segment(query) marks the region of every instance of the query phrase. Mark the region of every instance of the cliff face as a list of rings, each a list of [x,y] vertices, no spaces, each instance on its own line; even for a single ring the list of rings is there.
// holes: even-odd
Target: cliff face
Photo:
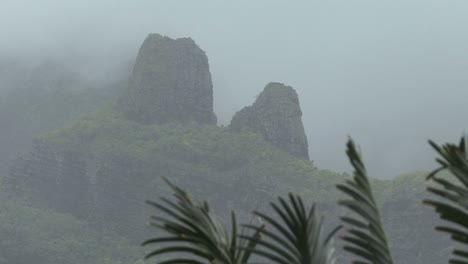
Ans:
[[[305,134],[303,124],[301,119],[302,114],[297,93],[293,88],[280,83],[269,83],[258,97],[252,106],[245,107],[234,115],[229,128],[236,131],[251,130],[262,134],[265,139],[282,149],[297,157],[309,159],[307,138]]]
[[[199,48],[193,40],[189,38],[173,39],[156,34],[150,34],[143,43],[137,57],[127,91],[119,102],[119,108],[127,118],[145,124],[158,124],[170,121],[193,122],[204,124],[216,124],[216,117],[213,111],[213,87],[209,68],[208,59],[204,51]]]
[[[253,105],[244,108],[235,115],[228,130],[220,127],[201,125],[217,123],[212,107],[212,85],[206,55],[191,39],[172,39],[153,34],[148,36],[141,48],[126,95],[119,100],[118,113],[114,107],[106,107],[95,113],[83,116],[72,125],[48,134],[34,141],[31,152],[20,157],[11,165],[7,177],[0,177],[0,188],[5,197],[14,197],[45,212],[53,210],[73,215],[100,228],[104,226],[137,241],[147,238],[147,230],[142,223],[148,214],[148,208],[140,206],[142,201],[168,195],[166,186],[159,180],[163,176],[186,189],[197,198],[206,198],[222,221],[229,221],[229,209],[236,209],[242,223],[250,221],[251,209],[269,210],[268,202],[291,191],[304,194],[304,201],[313,201],[327,212],[326,223],[330,228],[335,227],[342,209],[337,209],[338,192],[335,186],[350,176],[329,171],[318,170],[308,160],[308,145],[301,119],[302,114],[297,93],[292,88],[280,83],[269,83]],[[86,86],[58,66],[47,65],[38,69],[27,82],[38,89],[13,90],[18,94],[11,93],[0,110],[0,123],[5,124],[0,144],[3,148],[18,141],[25,145],[34,132],[60,127],[79,115],[93,110],[111,98],[111,90],[102,94],[90,91],[80,95],[58,89],[65,85],[78,88]],[[375,180],[371,183],[380,205],[383,219],[396,261],[403,264],[444,263],[450,252],[449,239],[432,230],[440,222],[431,209],[420,206],[425,194],[426,173],[408,175],[391,180]],[[184,122],[161,124],[167,121],[186,121]],[[28,217],[37,218],[37,214],[28,213]],[[9,125],[10,119],[21,124]],[[82,230],[82,225],[72,230]],[[26,137],[18,131],[26,131]]]

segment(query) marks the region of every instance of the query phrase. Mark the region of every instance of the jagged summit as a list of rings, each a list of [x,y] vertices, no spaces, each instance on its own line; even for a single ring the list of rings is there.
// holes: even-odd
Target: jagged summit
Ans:
[[[302,114],[297,93],[294,89],[281,83],[271,82],[265,87],[263,91],[257,98],[253,105],[244,108],[235,114],[229,127],[235,131],[248,130],[252,130],[263,135],[264,138],[282,149],[300,158],[309,159],[307,138],[305,134],[303,124],[301,119]]]
[[[195,122],[203,124],[216,124],[216,117],[213,111],[213,86],[207,57],[204,51],[190,38],[174,39],[157,34],[149,34],[141,46],[134,66],[128,89],[120,100],[118,106],[126,118],[146,124],[159,124],[171,121],[190,122]]]

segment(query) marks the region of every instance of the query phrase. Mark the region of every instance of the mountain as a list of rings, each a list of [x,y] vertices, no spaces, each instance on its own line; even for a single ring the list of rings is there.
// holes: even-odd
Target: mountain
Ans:
[[[213,111],[213,86],[207,57],[204,51],[200,49],[192,39],[188,38],[174,39],[156,34],[149,34],[142,44],[137,57],[126,93],[121,97],[117,106],[128,119],[137,121],[146,124],[158,124],[172,121],[187,122],[194,122],[215,125],[217,119]]]
[[[31,151],[15,160],[10,167],[8,176],[2,179],[2,189],[30,206],[63,214],[70,214],[81,221],[87,221],[96,229],[104,227],[134,242],[141,241],[151,235],[144,225],[150,212],[142,201],[168,195],[168,190],[161,180],[162,176],[169,178],[172,182],[188,190],[198,199],[207,199],[222,223],[228,219],[230,210],[237,210],[241,222],[258,221],[249,213],[255,209],[267,210],[269,202],[289,192],[301,194],[307,202],[318,204],[319,209],[325,214],[328,227],[334,226],[341,211],[335,204],[340,196],[334,185],[346,179],[348,175],[319,169],[308,159],[307,142],[302,124],[299,99],[293,88],[281,83],[269,83],[253,105],[243,109],[235,115],[229,127],[218,127],[212,108],[212,86],[206,54],[190,39],[172,39],[156,34],[150,34],[143,43],[127,86],[115,101],[94,112],[83,115],[75,122],[35,139]],[[394,180],[373,180],[372,184],[382,208],[383,215],[399,263],[437,263],[446,258],[445,244],[448,242],[430,230],[437,223],[436,216],[419,204],[424,194],[424,172],[399,177]]]
[[[294,89],[281,83],[272,83],[268,84],[258,96],[253,105],[244,108],[235,114],[229,127],[236,131],[247,130],[251,130],[260,134],[268,141],[289,153],[299,158],[309,159],[307,138],[304,131],[304,127],[302,121],[302,112],[300,107],[298,95]]]

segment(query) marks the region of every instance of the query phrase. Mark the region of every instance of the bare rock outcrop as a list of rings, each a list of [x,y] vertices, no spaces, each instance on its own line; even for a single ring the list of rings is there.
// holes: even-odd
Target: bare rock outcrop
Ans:
[[[249,130],[262,134],[265,139],[282,149],[297,157],[309,159],[308,148],[308,143],[301,118],[302,114],[297,93],[292,87],[279,83],[272,82],[267,85],[262,93],[257,98],[253,105],[244,108],[235,114],[228,128],[236,131]]]
[[[173,39],[157,34],[149,34],[143,43],[138,53],[128,88],[120,100],[118,106],[126,118],[146,124],[159,124],[171,121],[188,122],[194,122],[202,124],[216,124],[216,117],[213,111],[213,86],[207,57],[204,51],[190,38]]]

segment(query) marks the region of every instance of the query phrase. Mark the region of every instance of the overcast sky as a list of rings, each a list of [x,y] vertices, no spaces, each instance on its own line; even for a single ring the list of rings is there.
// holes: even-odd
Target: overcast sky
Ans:
[[[103,72],[134,57],[146,35],[153,32],[174,37],[192,37],[208,55],[214,84],[215,108],[220,124],[228,124],[234,112],[251,103],[269,81],[283,82],[294,87],[299,92],[310,149],[310,155],[318,167],[344,171],[351,170],[343,151],[348,134],[356,139],[360,145],[372,176],[387,177],[414,170],[434,168],[433,155],[425,140],[429,138],[439,141],[457,141],[468,125],[468,0],[399,0],[285,1],[263,0],[223,1],[219,0],[179,1],[99,1],[95,0],[65,1],[18,1],[0,0],[0,55],[39,59],[52,56],[80,63],[90,72]]]

